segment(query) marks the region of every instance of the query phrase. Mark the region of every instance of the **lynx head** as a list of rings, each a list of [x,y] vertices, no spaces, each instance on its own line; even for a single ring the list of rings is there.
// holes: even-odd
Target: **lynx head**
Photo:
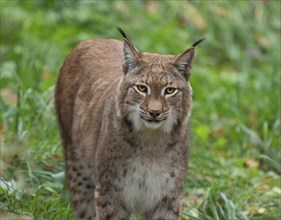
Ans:
[[[164,131],[162,132],[169,133],[175,129],[181,127],[182,123],[187,123],[191,111],[192,97],[192,90],[188,80],[191,73],[191,69],[195,56],[195,46],[205,39],[202,39],[194,43],[193,46],[177,56],[169,55],[163,55],[141,52],[133,46],[124,32],[120,29],[118,29],[124,37],[124,59],[123,70],[124,74],[119,84],[118,90],[117,101],[118,116],[130,123],[134,129],[138,131],[146,129]]]

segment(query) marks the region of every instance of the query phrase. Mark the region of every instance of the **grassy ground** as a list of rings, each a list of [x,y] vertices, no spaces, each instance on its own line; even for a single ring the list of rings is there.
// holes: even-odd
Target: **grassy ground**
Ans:
[[[194,107],[190,126],[192,143],[189,172],[183,197],[181,220],[195,219],[254,220],[272,220],[281,218],[281,203],[280,106],[280,53],[281,3],[277,1],[220,1],[215,3],[208,1],[81,1],[31,1],[1,0],[0,4],[1,14],[1,40],[0,44],[1,70],[0,129],[1,143],[0,218],[17,219],[43,218],[48,219],[73,219],[63,176],[63,156],[53,106],[53,91],[59,69],[65,57],[78,42],[91,38],[121,38],[114,26],[120,26],[124,28],[136,46],[143,51],[178,54],[191,45],[194,41],[203,36],[208,38],[197,50],[197,58],[191,79],[194,92]]]

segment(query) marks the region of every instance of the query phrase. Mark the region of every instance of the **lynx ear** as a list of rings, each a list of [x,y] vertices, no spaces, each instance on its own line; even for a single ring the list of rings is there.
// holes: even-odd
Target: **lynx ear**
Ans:
[[[192,69],[192,64],[195,58],[195,47],[200,43],[205,40],[205,38],[201,38],[203,39],[198,40],[194,43],[193,43],[191,48],[188,49],[181,54],[177,56],[174,60],[172,64],[186,79],[188,79],[190,75],[191,67]]]
[[[140,64],[140,53],[131,43],[128,39],[124,38],[124,72],[126,72],[130,70],[135,68],[136,67]]]
[[[140,55],[141,55],[138,49],[134,47],[132,43],[129,40],[127,36],[124,32],[119,26],[117,29],[122,35],[123,37],[124,47],[123,45],[124,55],[124,60],[123,69],[124,73],[126,73],[130,70],[133,69],[140,64]]]
[[[174,60],[172,64],[178,71],[181,74],[187,79],[189,78],[190,73],[193,61],[194,61],[195,55],[195,48],[193,47],[191,48],[190,48],[181,54],[177,56]]]

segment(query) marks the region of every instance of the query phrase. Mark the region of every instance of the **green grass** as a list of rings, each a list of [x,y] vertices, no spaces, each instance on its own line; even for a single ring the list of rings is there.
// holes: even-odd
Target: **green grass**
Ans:
[[[1,64],[0,135],[1,139],[0,216],[10,219],[22,219],[22,216],[50,219],[73,219],[63,175],[63,154],[53,106],[53,97],[54,87],[60,66],[67,55],[79,41],[91,38],[110,38],[121,39],[120,34],[116,31],[115,26],[120,26],[124,28],[136,46],[143,51],[177,54],[189,47],[193,42],[203,36],[208,39],[197,48],[197,57],[190,80],[193,87],[193,111],[190,125],[192,143],[189,168],[182,204],[181,220],[207,219],[234,220],[272,220],[281,218],[281,204],[280,100],[280,55],[281,3],[277,1],[218,1],[214,3],[206,1],[92,1],[31,1],[1,0],[0,5],[1,12],[0,51]]]

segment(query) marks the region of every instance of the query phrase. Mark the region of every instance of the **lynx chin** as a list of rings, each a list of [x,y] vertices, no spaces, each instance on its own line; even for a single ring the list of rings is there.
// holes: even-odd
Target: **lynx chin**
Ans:
[[[188,49],[178,55],[165,55],[143,52],[134,47],[122,29],[118,28],[123,37],[123,42],[110,39],[102,39],[88,40],[81,43],[74,49],[66,59],[60,71],[55,94],[55,102],[57,117],[64,148],[66,175],[70,196],[76,219],[95,220],[129,220],[131,215],[139,214],[147,220],[178,220],[180,213],[180,199],[187,170],[189,145],[188,124],[192,102],[192,91],[189,81],[192,66],[195,56],[195,48],[203,39],[198,40]]]

